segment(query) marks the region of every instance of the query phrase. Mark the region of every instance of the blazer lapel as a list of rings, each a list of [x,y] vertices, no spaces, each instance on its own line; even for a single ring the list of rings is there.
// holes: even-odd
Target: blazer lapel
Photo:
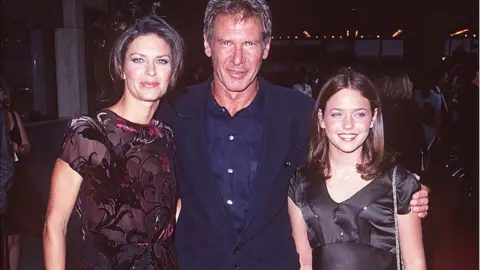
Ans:
[[[264,118],[264,129],[262,139],[262,146],[258,172],[255,178],[252,200],[249,207],[243,232],[243,235],[258,212],[263,202],[269,195],[269,190],[273,184],[276,175],[281,166],[285,166],[285,155],[289,146],[288,142],[289,140],[288,135],[281,135],[287,133],[289,122],[277,115],[281,108],[276,108],[277,102],[274,101],[275,97],[273,93],[266,93],[266,94]]]
[[[182,144],[183,148],[179,153],[182,157],[182,163],[189,167],[182,169],[188,171],[187,179],[192,179],[196,181],[204,181],[204,183],[190,183],[190,185],[196,189],[195,192],[209,194],[210,204],[213,207],[219,206],[227,219],[228,217],[226,207],[222,197],[220,189],[217,182],[214,178],[211,161],[207,145],[206,122],[204,109],[205,97],[211,87],[204,86],[207,89],[190,89],[190,91],[198,91],[202,93],[195,93],[194,103],[183,102],[176,110],[179,121],[178,127],[182,128],[181,136],[177,140],[179,144]]]

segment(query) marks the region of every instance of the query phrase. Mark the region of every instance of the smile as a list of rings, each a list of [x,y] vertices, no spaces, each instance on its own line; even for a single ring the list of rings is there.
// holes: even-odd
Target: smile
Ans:
[[[159,86],[159,83],[157,82],[141,82],[141,84],[140,82],[141,86],[148,88],[154,88]]]
[[[233,78],[240,79],[244,77],[247,73],[247,71],[240,71],[232,70],[228,70],[229,75]]]
[[[356,134],[338,134],[339,138],[344,141],[347,142],[351,142],[355,140],[358,135]]]

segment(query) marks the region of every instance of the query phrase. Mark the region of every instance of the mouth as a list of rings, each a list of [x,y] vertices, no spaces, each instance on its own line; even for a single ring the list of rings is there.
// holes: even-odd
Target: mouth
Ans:
[[[248,72],[246,71],[231,70],[227,70],[227,71],[230,76],[231,77],[236,79],[240,79],[244,77],[245,77]]]
[[[140,83],[142,87],[149,88],[154,88],[159,86],[159,83],[157,82],[152,82],[144,81]]]
[[[359,134],[347,133],[340,133],[342,134],[338,134],[338,137],[342,140],[346,142],[351,142],[355,140],[358,135]]]

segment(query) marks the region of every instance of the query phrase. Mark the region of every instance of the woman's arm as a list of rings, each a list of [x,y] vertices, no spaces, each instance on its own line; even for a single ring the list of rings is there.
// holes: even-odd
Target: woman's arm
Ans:
[[[400,240],[400,247],[404,262],[405,270],[426,270],[426,264],[424,252],[422,232],[421,223],[421,219],[417,217],[416,213],[411,212],[405,215],[398,215],[399,234]]]
[[[292,234],[295,241],[296,248],[299,255],[300,260],[301,270],[312,270],[312,251],[308,240],[307,231],[307,227],[304,220],[303,216],[299,207],[298,208],[289,196],[288,201],[288,210],[290,218],[292,229]]]
[[[177,201],[176,214],[176,220],[178,223],[178,219],[181,209],[182,205],[181,200],[179,197]]]
[[[57,158],[52,176],[51,183],[50,196],[47,211],[43,235],[44,258],[45,264],[47,270],[65,270],[65,261],[66,247],[65,243],[67,227],[68,222],[82,182],[82,177],[75,171],[63,160]]]
[[[24,127],[22,120],[16,111],[13,112],[15,113],[11,116],[16,118],[17,122],[19,128],[22,141],[22,145],[16,146],[18,148],[14,150],[18,155],[23,156],[28,154],[30,150],[30,144],[27,133]]]

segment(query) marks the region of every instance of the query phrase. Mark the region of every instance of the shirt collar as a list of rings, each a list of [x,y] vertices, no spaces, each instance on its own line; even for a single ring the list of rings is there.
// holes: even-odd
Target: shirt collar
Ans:
[[[246,113],[254,115],[257,117],[261,117],[265,103],[265,97],[266,95],[264,87],[263,88],[260,80],[259,83],[259,88],[257,93],[253,101],[245,108],[236,113]],[[206,108],[208,113],[220,112],[224,113],[226,109],[219,104],[214,97],[212,91],[211,82],[209,85],[209,89],[206,100]]]

